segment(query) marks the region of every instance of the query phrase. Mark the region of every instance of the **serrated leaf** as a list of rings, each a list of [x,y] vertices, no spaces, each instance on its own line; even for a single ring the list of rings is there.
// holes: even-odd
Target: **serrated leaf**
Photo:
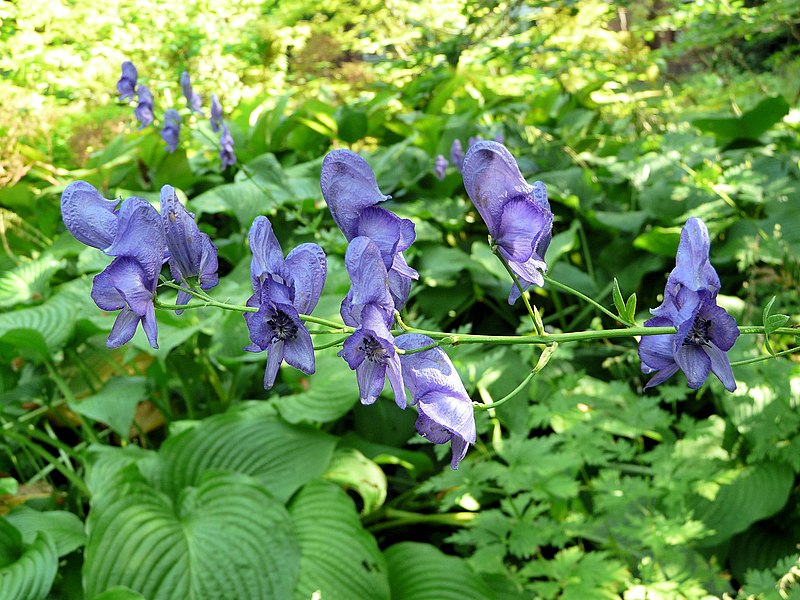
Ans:
[[[463,559],[447,555],[432,545],[412,542],[401,542],[390,547],[384,551],[389,571],[389,580],[391,588],[391,596],[393,600],[482,600],[493,597],[492,591]]]
[[[64,266],[64,261],[55,259],[47,253],[36,259],[25,263],[13,269],[0,273],[0,307],[10,307],[43,296],[47,290],[49,281],[56,272]]]
[[[147,380],[143,377],[115,377],[110,379],[98,393],[78,401],[68,403],[69,407],[75,412],[107,425],[120,436],[127,438],[134,419],[137,405],[146,398]]]
[[[364,456],[361,452],[352,448],[337,448],[329,466],[324,475],[325,479],[337,483],[346,489],[353,489],[361,496],[363,503],[362,514],[369,514],[383,505],[387,494],[387,477],[378,465]]]
[[[322,481],[314,481],[305,485],[292,501],[289,509],[301,547],[301,565],[300,576],[294,596],[297,600],[310,598],[316,594],[327,600],[388,600],[390,596],[386,562],[373,536],[364,529],[351,499],[337,485]]]
[[[58,556],[61,557],[83,546],[86,538],[82,521],[73,513],[65,511],[39,511],[25,506],[21,506],[16,508],[7,515],[6,519],[20,531],[23,543],[32,544],[40,531],[44,531],[51,537],[55,544]]]
[[[13,525],[4,518],[0,518],[0,589],[3,598],[31,600],[40,600],[45,598],[52,586],[58,567],[58,559],[55,543],[46,532],[39,532],[32,544],[27,545],[23,543],[21,534]]]
[[[85,595],[90,598],[114,586],[125,586],[152,600],[179,598],[189,600],[283,599],[290,596],[299,570],[299,547],[286,510],[265,488],[249,477],[237,474],[207,473],[198,480],[197,486],[184,489],[173,499],[152,487],[133,464],[116,473],[103,490],[95,495],[87,522],[88,539],[85,554],[83,577]]]

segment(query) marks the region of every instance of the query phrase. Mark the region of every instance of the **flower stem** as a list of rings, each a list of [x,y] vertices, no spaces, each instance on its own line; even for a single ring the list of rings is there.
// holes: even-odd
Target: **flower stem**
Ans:
[[[772,359],[776,357],[790,354],[795,353],[800,351],[800,346],[793,348],[772,354],[731,362],[731,367],[740,366],[765,361]]]
[[[498,258],[511,277],[518,290],[532,322],[535,331],[540,335],[544,335],[545,334],[541,320],[541,318],[535,308],[531,304],[517,276],[513,271],[505,259],[497,250],[497,246],[492,243],[492,251]]]
[[[559,282],[544,274],[544,281],[556,288],[576,296],[591,304],[616,321],[624,324],[618,315],[616,315],[594,300],[581,292],[565,284]]]

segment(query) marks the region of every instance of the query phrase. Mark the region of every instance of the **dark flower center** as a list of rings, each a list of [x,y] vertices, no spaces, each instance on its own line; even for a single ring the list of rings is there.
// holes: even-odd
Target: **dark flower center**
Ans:
[[[294,339],[297,335],[298,327],[287,314],[281,311],[277,311],[273,317],[266,322],[275,333],[275,337],[282,341]]]
[[[387,352],[376,338],[372,336],[365,336],[362,341],[358,349],[359,351],[363,352],[369,361],[375,363],[385,363],[387,359]]]
[[[702,318],[698,316],[695,320],[689,333],[683,340],[683,345],[710,345],[710,338],[709,331],[711,324],[711,320]]]

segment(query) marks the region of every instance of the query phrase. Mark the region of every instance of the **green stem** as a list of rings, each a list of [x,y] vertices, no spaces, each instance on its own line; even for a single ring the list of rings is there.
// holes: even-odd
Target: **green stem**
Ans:
[[[624,324],[618,315],[616,315],[594,300],[581,292],[565,284],[559,282],[544,274],[544,281],[556,288],[576,296],[591,304],[608,316],[617,321]]]
[[[346,340],[348,336],[344,336],[336,339],[332,341],[327,342],[318,346],[314,346],[314,351],[322,350],[342,344]]]
[[[531,370],[524,380],[513,390],[508,394],[499,400],[494,402],[481,404],[473,403],[474,409],[477,410],[489,410],[501,405],[513,398],[520,392],[521,392],[536,374],[536,370]]]
[[[791,354],[800,351],[800,346],[793,348],[772,354],[742,360],[733,362],[731,364],[732,367],[737,366],[741,366],[749,364],[770,360],[776,357]]]
[[[431,523],[456,526],[464,526],[468,524],[476,518],[477,513],[467,512],[432,514],[421,514],[387,507],[383,512],[383,516],[389,519],[369,526],[369,530],[373,532],[420,523]]]
[[[518,278],[502,255],[497,251],[497,247],[492,243],[492,252],[497,256],[501,263],[509,274],[518,290],[533,324],[534,329],[538,334],[543,335],[544,331],[541,325],[541,318],[535,313],[521,284]]]

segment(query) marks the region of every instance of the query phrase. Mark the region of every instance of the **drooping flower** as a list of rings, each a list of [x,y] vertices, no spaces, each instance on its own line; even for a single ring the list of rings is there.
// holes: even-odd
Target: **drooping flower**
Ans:
[[[450,154],[450,161],[459,172],[463,171],[462,170],[465,156],[463,150],[460,140],[456,138],[453,142],[451,147]]]
[[[309,375],[315,373],[315,361],[312,339],[298,314],[310,314],[318,302],[325,280],[327,269],[325,254],[318,245],[309,243],[298,245],[284,260],[281,248],[268,219],[260,215],[254,221],[249,234],[249,240],[252,254],[251,271],[254,293],[247,301],[247,306],[259,308],[257,312],[244,313],[252,344],[244,349],[253,353],[266,350],[268,354],[263,387],[268,390],[273,386],[280,365],[283,361]]]
[[[216,94],[211,94],[211,115],[210,120],[212,131],[216,133],[219,132],[222,126],[223,114],[223,108]]]
[[[164,125],[161,134],[162,139],[166,142],[169,153],[172,153],[176,150],[179,142],[181,123],[181,118],[177,110],[170,108],[165,111],[164,116]]]
[[[180,84],[188,106],[192,112],[203,113],[202,108],[202,100],[199,94],[193,91],[189,72],[183,71],[180,77]]]
[[[476,428],[472,403],[455,368],[446,353],[439,346],[424,351],[400,355],[400,361],[402,366],[403,380],[418,408],[419,415],[415,425],[418,433],[433,443],[440,444],[451,442],[451,468],[456,469],[466,453],[470,444],[474,444],[476,440]],[[395,339],[396,346],[403,350],[412,350],[432,345],[434,340],[422,334],[402,334]]]
[[[117,232],[118,216],[118,200],[106,200],[90,183],[83,181],[74,181],[67,186],[62,193],[61,202],[62,219],[66,227],[77,240],[87,245],[106,251],[113,243]]]
[[[220,138],[220,156],[222,169],[235,165],[237,160],[234,150],[234,141],[227,126],[223,124],[222,127],[222,132]]]
[[[140,130],[150,125],[154,119],[154,99],[152,94],[148,87],[144,85],[139,85],[136,90],[138,99],[138,103],[134,113],[136,117],[141,123],[139,128]]]
[[[442,155],[440,154],[435,157],[434,173],[439,180],[443,180],[446,174],[446,170],[449,165],[448,160]]]
[[[138,73],[136,68],[133,63],[129,61],[122,62],[122,73],[120,78],[116,85],[117,90],[119,93],[119,102],[130,102],[134,99],[134,95],[138,77]]]
[[[323,161],[320,183],[323,195],[335,221],[349,242],[359,236],[369,237],[377,244],[388,272],[389,285],[395,308],[399,310],[404,306],[410,292],[411,280],[418,278],[418,273],[407,264],[402,253],[411,246],[416,236],[413,222],[399,217],[377,205],[391,197],[381,193],[373,171],[364,159],[349,150],[340,149],[328,153]]]
[[[178,198],[174,188],[168,184],[161,188],[161,215],[169,257],[169,265],[173,278],[180,283],[182,287],[187,287],[189,282],[197,282],[204,291],[212,288],[218,284],[218,259],[217,250],[208,235],[200,231],[192,215],[188,213]],[[191,296],[187,291],[180,290],[178,294],[176,303],[180,305],[187,304]]]
[[[537,180],[532,187],[525,181],[512,155],[503,145],[493,141],[478,141],[469,148],[464,162],[463,175],[466,191],[486,224],[494,244],[500,255],[507,263],[525,290],[532,285],[542,286],[544,282],[543,275],[547,268],[544,257],[551,240],[553,215],[550,209],[545,185]],[[512,285],[508,300],[509,304],[514,304],[520,295],[516,285]]]
[[[369,237],[357,236],[350,243],[344,260],[352,283],[351,288],[341,306],[341,316],[346,324],[356,328],[344,344],[339,354],[356,373],[361,403],[373,404],[384,388],[384,380],[388,377],[397,404],[402,408],[407,407],[399,357],[395,349],[394,340],[389,329],[393,320],[394,303],[390,292],[387,271],[378,246]]]
[[[655,316],[644,323],[646,327],[676,327],[677,333],[642,337],[638,347],[642,371],[647,374],[656,373],[644,388],[650,388],[663,382],[679,370],[684,372],[690,389],[699,389],[712,371],[718,377],[728,391],[735,391],[736,384],[726,352],[732,348],[740,333],[735,319],[715,302],[721,285],[718,275],[709,261],[710,242],[706,226],[700,219],[690,218],[681,233],[675,268],[669,275],[662,305],[650,311]]]

